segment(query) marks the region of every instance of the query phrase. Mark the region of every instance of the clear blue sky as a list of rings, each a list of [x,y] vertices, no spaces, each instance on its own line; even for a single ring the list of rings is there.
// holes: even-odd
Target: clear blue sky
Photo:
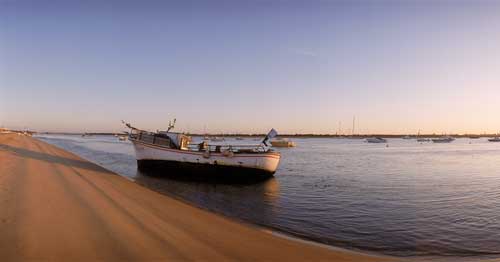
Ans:
[[[424,132],[498,132],[500,128],[500,1],[210,1],[32,1],[0,0],[0,125],[15,128],[26,127],[42,131],[122,131],[121,118],[151,130],[165,128],[170,118],[178,118],[178,130],[203,132],[205,125],[208,132],[264,132],[273,127],[283,133],[336,133],[341,121],[343,133],[348,133],[355,114],[357,132],[413,133],[420,129]]]

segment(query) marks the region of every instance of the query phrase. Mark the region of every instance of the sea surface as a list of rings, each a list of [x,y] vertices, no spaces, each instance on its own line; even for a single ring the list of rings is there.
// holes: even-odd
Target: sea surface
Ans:
[[[176,197],[200,207],[240,220],[266,227],[292,235],[330,245],[384,254],[410,257],[459,258],[466,259],[500,257],[500,143],[489,143],[486,138],[476,139],[460,138],[448,144],[419,143],[414,140],[388,139],[388,144],[369,144],[360,139],[316,138],[294,139],[297,144],[296,148],[277,149],[282,155],[280,166],[274,178],[255,185],[220,185],[173,180],[140,173],[137,169],[132,143],[110,136],[95,136],[83,138],[79,136],[61,135],[42,135],[39,139],[67,150],[154,190]],[[251,143],[253,138],[246,138],[246,142]]]

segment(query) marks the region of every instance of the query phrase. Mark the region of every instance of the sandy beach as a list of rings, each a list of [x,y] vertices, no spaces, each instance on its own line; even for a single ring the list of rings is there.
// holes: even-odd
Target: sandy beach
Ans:
[[[33,138],[11,134],[0,134],[0,255],[2,261],[27,260],[78,261],[102,260],[109,261],[125,260],[146,261],[184,260],[211,261],[231,260],[246,261],[387,261],[392,259],[341,250],[336,250],[279,237],[258,228],[236,222],[152,191],[70,153]]]

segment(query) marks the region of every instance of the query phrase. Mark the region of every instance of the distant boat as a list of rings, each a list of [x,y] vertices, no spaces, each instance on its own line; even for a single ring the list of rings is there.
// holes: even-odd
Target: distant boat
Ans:
[[[372,138],[368,138],[367,137],[366,142],[371,143],[387,143],[387,140],[383,138],[379,137],[374,137]]]
[[[119,141],[126,141],[127,140],[127,136],[119,136]]]
[[[215,142],[222,142],[226,140],[222,137],[212,137],[210,140],[210,141]]]
[[[412,139],[412,137],[408,135],[405,136],[401,139],[407,139],[405,140]]]
[[[274,147],[294,147],[297,145],[294,142],[288,139],[284,138],[279,138],[271,140],[271,145]]]
[[[242,137],[236,137],[236,140],[244,140],[244,138]]]
[[[500,142],[500,137],[496,137],[488,139],[489,142]]]
[[[449,143],[455,140],[456,139],[450,136],[444,136],[442,137],[433,139],[431,140],[435,143]]]
[[[421,138],[420,135],[420,129],[417,134],[417,142],[429,142],[432,140],[428,138]]]

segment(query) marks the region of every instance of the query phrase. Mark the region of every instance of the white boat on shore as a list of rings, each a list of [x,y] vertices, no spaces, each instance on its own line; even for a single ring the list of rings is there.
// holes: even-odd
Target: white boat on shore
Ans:
[[[280,161],[280,154],[269,148],[268,141],[277,134],[273,128],[266,137],[258,145],[212,145],[205,141],[197,143],[192,143],[191,137],[180,133],[169,132],[174,126],[170,124],[167,131],[150,132],[138,129],[126,123],[127,127],[131,128],[129,139],[133,144],[135,150],[138,168],[142,170],[165,170],[165,175],[175,174],[176,176],[209,179],[214,178],[235,181],[257,181],[270,177],[275,173]]]
[[[387,143],[387,140],[383,138],[379,137],[371,137],[373,138],[368,138],[367,137],[366,142],[371,143]]]
[[[441,137],[432,139],[433,142],[436,143],[449,143],[455,140],[456,139],[450,136],[445,136]]]
[[[276,138],[278,139],[274,139],[270,142],[273,147],[294,147],[296,146],[295,142],[292,141],[286,138]]]

